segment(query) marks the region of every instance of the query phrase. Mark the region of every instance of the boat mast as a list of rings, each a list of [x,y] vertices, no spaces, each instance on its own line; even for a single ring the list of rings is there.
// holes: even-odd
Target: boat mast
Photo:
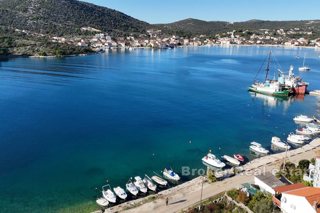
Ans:
[[[266,70],[265,82],[267,80],[270,68],[271,53],[271,52],[270,50],[269,54],[268,59]]]

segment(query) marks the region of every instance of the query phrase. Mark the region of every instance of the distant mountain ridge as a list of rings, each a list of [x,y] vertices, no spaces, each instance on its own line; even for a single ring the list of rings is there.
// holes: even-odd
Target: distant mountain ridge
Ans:
[[[131,17],[115,10],[76,0],[0,0],[0,25],[3,26],[33,31],[46,34],[79,34],[81,27],[92,27],[105,32],[122,32],[127,33],[136,32],[140,33],[145,31],[149,24]]]
[[[275,21],[257,20],[255,19],[247,21],[241,22],[233,22],[233,23],[221,21],[206,21],[195,19],[190,18],[183,20],[167,24],[161,24],[155,25],[158,27],[169,32],[183,32],[190,35],[196,35],[203,34],[207,35],[225,32],[235,30],[251,30],[268,29],[272,30],[279,29],[288,29],[295,28],[308,29],[312,29],[317,32],[320,32],[320,20],[312,20],[290,21]]]

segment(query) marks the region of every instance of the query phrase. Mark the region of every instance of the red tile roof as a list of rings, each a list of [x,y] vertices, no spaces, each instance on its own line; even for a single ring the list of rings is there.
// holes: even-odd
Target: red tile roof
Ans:
[[[275,187],[274,190],[277,193],[281,193],[297,189],[301,188],[305,188],[305,185],[301,183],[296,183],[298,184],[294,184],[282,186]]]

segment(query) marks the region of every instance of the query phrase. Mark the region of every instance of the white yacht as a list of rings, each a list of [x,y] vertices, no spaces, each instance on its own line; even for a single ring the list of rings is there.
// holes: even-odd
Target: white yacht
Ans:
[[[222,158],[227,161],[231,164],[237,166],[241,165],[240,164],[240,161],[234,158],[227,155],[223,155]]]
[[[314,121],[314,119],[309,117],[305,115],[299,115],[295,117],[292,119],[296,122],[309,123],[313,121]]]
[[[300,135],[292,133],[290,133],[287,138],[287,141],[291,143],[298,144],[303,144],[307,141],[310,140],[310,137],[308,137],[304,135]]]
[[[269,150],[268,150],[264,148],[263,148],[261,144],[256,142],[251,142],[250,149],[251,150],[257,153],[262,154],[268,154],[269,152]]]
[[[178,181],[180,180],[180,176],[177,174],[171,169],[169,169],[165,168],[163,172],[163,175],[166,179],[174,181]]]
[[[139,190],[140,191],[143,193],[147,193],[147,189],[148,190],[144,183],[143,182],[140,176],[137,176],[133,179],[135,179],[134,184]]]
[[[119,186],[114,188],[113,189],[113,190],[117,196],[123,200],[125,200],[127,198],[127,194],[124,189]]]
[[[163,187],[167,186],[168,182],[160,177],[156,175],[155,175],[151,177],[152,180],[160,186],[164,186]]]
[[[135,185],[133,183],[131,179],[130,179],[126,185],[126,188],[128,192],[129,192],[134,196],[136,196],[137,195],[139,191]]]
[[[151,179],[146,175],[145,176],[143,180],[144,184],[149,188],[147,189],[151,189],[150,190],[155,192],[157,188],[157,184],[156,186]]]
[[[98,198],[96,201],[96,202],[99,206],[104,207],[104,208],[108,206],[109,204],[108,200],[104,198]]]
[[[273,145],[277,147],[283,149],[288,150],[292,147],[291,146],[286,144],[287,143],[282,142],[280,138],[278,137],[272,137],[271,142]]]
[[[209,152],[207,155],[202,158],[202,161],[203,163],[216,168],[223,168],[227,165],[226,164],[220,161],[216,156]]]
[[[113,193],[109,184],[108,185],[102,186],[102,194],[105,199],[110,203],[116,203],[116,197],[114,193]]]

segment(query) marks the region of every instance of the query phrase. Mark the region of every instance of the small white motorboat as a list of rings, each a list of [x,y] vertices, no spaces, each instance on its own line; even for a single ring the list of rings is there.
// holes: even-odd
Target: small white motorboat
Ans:
[[[155,175],[151,177],[152,180],[160,186],[164,186],[163,187],[167,186],[168,182],[160,177],[156,175]]]
[[[143,180],[144,184],[148,187],[148,189],[155,192],[157,188],[157,185],[153,183],[153,182],[146,174]]]
[[[104,208],[108,206],[109,204],[108,200],[104,198],[98,198],[96,201],[96,202],[100,207],[104,207]]]
[[[303,144],[307,141],[311,139],[310,138],[304,135],[300,135],[292,133],[290,133],[287,138],[287,141],[294,144]]]
[[[133,179],[135,179],[134,184],[139,190],[140,191],[143,193],[147,193],[147,189],[148,190],[144,183],[143,182],[140,176],[137,176]]]
[[[271,143],[275,146],[282,149],[288,150],[292,147],[291,146],[286,144],[287,143],[282,142],[280,138],[278,137],[272,137]]]
[[[240,164],[240,161],[232,157],[227,155],[223,155],[222,158],[227,161],[231,164],[237,166],[241,165]]]
[[[136,196],[137,195],[139,191],[135,185],[133,183],[131,179],[130,179],[126,185],[126,188],[128,192],[129,192],[134,196]]]
[[[163,172],[163,175],[166,179],[174,181],[178,181],[180,180],[180,176],[171,169],[169,169],[165,168]]]
[[[108,185],[102,186],[102,194],[105,199],[110,203],[116,203],[116,197],[114,193],[113,193],[109,184]]]
[[[295,117],[292,119],[296,122],[301,123],[309,123],[313,121],[314,121],[314,119],[309,117],[305,115],[299,115]]]
[[[312,90],[314,91],[310,91],[309,94],[315,96],[320,96],[320,90]]]
[[[226,164],[220,161],[216,156],[209,152],[207,155],[202,158],[202,161],[203,163],[216,168],[222,168],[226,166]]]
[[[320,133],[320,126],[318,124],[312,123],[308,123],[306,126],[306,128],[310,130],[316,134]]]
[[[113,190],[117,196],[123,200],[125,200],[127,198],[127,194],[124,189],[119,186],[115,188],[113,188]]]
[[[301,135],[312,136],[318,133],[315,132],[310,130],[311,129],[305,128],[298,128],[296,131],[296,133]]]
[[[264,148],[263,148],[261,144],[256,142],[251,142],[250,149],[251,150],[257,153],[262,154],[268,154],[269,152],[269,150],[268,150]]]

